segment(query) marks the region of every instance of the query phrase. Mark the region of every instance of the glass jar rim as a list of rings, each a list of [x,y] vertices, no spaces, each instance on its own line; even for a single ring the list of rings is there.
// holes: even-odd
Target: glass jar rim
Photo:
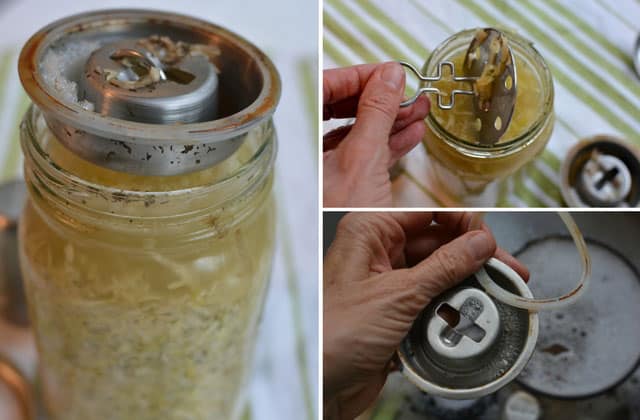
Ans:
[[[25,114],[21,127],[27,133],[21,136],[21,144],[26,161],[33,164],[34,169],[38,171],[43,182],[55,185],[73,185],[74,191],[87,194],[99,192],[100,194],[118,198],[123,201],[132,202],[153,202],[160,198],[175,200],[183,198],[207,198],[216,197],[216,200],[208,200],[209,209],[222,206],[248,193],[259,186],[269,174],[270,170],[274,164],[277,152],[277,142],[275,138],[275,130],[273,136],[266,136],[250,158],[239,167],[214,182],[210,184],[204,184],[170,190],[156,191],[125,189],[106,185],[85,179],[56,164],[45,151],[38,140],[34,123],[42,111],[32,103]],[[74,204],[82,207],[86,210],[102,213],[104,212],[89,207],[74,199]],[[253,129],[260,129],[266,124],[273,130],[271,118]],[[230,189],[234,191],[225,195],[222,191]],[[247,179],[251,180],[243,185],[239,181]],[[173,214],[172,216],[184,216],[188,213]],[[199,212],[204,209],[195,209],[194,212]],[[145,218],[142,216],[133,216],[137,218]],[[128,217],[133,217],[129,215],[121,215]],[[239,184],[238,188],[232,188]],[[64,199],[69,200],[70,196]]]
[[[493,145],[483,145],[462,139],[447,131],[437,120],[432,112],[427,116],[426,121],[430,128],[443,140],[450,146],[467,155],[483,158],[500,157],[513,154],[526,147],[535,140],[536,135],[545,127],[553,111],[554,89],[551,71],[540,53],[530,41],[512,31],[500,29],[508,38],[515,50],[514,54],[520,51],[529,51],[528,57],[532,58],[539,68],[536,73],[540,74],[542,86],[548,91],[543,93],[543,102],[539,116],[529,127],[526,131],[513,139]],[[461,31],[452,35],[436,47],[423,66],[422,70],[425,74],[434,65],[437,57],[446,53],[452,42],[460,38],[475,35],[478,29],[474,28]]]

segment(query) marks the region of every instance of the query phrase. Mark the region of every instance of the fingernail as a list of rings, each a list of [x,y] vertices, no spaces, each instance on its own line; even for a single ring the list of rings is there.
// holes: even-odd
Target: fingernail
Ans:
[[[402,68],[399,64],[395,63],[386,63],[383,67],[381,75],[382,80],[386,82],[389,86],[396,90],[400,90],[403,84],[404,72]]]
[[[485,260],[491,257],[495,249],[493,242],[487,233],[483,231],[478,231],[473,233],[471,237],[467,240],[468,247],[473,257],[477,260]]]

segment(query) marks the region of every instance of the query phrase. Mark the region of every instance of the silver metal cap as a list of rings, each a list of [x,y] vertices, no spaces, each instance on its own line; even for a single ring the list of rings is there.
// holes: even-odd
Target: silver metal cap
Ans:
[[[571,207],[636,207],[640,202],[640,155],[635,148],[616,138],[609,136],[596,136],[582,141],[577,144],[569,151],[561,169],[562,181],[561,185],[562,193],[567,205]]]
[[[33,35],[23,48],[19,60],[19,73],[22,84],[35,105],[41,109],[47,124],[61,143],[76,154],[93,163],[114,170],[143,175],[176,175],[200,170],[226,159],[238,149],[251,129],[272,116],[280,98],[281,84],[278,73],[270,59],[256,47],[241,37],[221,27],[192,17],[147,10],[106,10],[72,16],[52,23]]]
[[[513,116],[517,95],[517,73],[514,56],[505,35],[499,30],[492,28],[480,29],[470,44],[466,54],[463,68],[466,76],[480,78],[491,73],[495,79],[489,86],[485,84],[483,88],[478,88],[478,80],[474,85],[474,112],[479,124],[478,140],[481,144],[490,145],[496,144],[507,130]],[[494,70],[487,72],[488,68]]]
[[[93,104],[96,113],[126,120],[157,124],[192,123],[212,120],[216,117],[218,78],[215,69],[209,58],[202,55],[184,55],[177,58],[177,62],[170,64],[165,62],[144,46],[149,39],[119,41],[105,45],[92,53],[86,63],[83,77],[80,81],[80,96],[84,96],[84,100]]]

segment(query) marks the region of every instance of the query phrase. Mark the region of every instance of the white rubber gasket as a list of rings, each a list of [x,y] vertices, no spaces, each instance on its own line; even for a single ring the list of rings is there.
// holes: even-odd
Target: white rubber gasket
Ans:
[[[586,243],[578,227],[569,212],[558,212],[558,214],[563,221],[569,232],[579,252],[582,265],[582,275],[576,287],[571,291],[564,295],[558,297],[537,299],[517,295],[506,290],[496,283],[491,278],[483,266],[479,271],[475,273],[475,277],[488,294],[500,301],[508,305],[535,312],[556,309],[568,306],[576,302],[586,291],[588,287],[591,274],[591,260],[588,252]]]

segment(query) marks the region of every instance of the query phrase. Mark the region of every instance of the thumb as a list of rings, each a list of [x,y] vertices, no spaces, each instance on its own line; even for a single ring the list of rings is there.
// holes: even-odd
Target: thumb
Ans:
[[[388,62],[378,67],[371,76],[367,82],[359,100],[355,123],[351,131],[350,139],[366,142],[370,148],[375,149],[382,146],[387,146],[392,128],[398,113],[400,104],[404,94],[405,74],[400,64],[393,62]]]
[[[414,296],[414,307],[416,311],[415,316],[434,298],[461,282],[475,273],[493,256],[496,250],[496,241],[490,233],[480,230],[467,232],[434,251],[431,255],[409,270],[409,278],[412,283],[416,292]]]

